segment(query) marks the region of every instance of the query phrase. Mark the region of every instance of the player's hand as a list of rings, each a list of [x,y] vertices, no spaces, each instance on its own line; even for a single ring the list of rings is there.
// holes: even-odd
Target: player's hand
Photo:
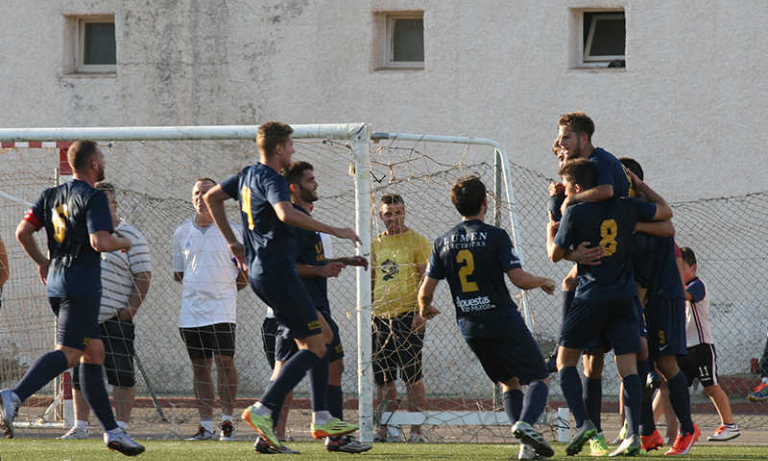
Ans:
[[[566,209],[567,211],[568,206],[570,206],[572,202],[570,196],[566,196],[562,203],[560,208],[561,214],[561,215],[565,215]]]
[[[46,262],[42,264],[38,265],[38,269],[39,277],[44,286],[45,285],[47,284],[47,276],[49,268],[49,260],[46,260]]]
[[[563,184],[559,182],[553,182],[549,184],[549,196],[552,197],[564,194],[565,192],[565,188]]]
[[[425,320],[429,320],[433,318],[441,312],[435,307],[431,305],[429,305],[419,309],[419,316]]]
[[[644,183],[643,182],[635,173],[628,169],[625,170],[635,188],[636,188]]]
[[[362,244],[362,242],[355,232],[350,228],[335,228],[333,234],[335,236],[339,238],[347,239],[358,244]]]
[[[352,256],[343,258],[343,262],[347,265],[351,266],[362,267],[366,270],[368,269],[368,261],[364,256],[359,255]]]
[[[117,316],[119,320],[126,322],[132,320],[135,314],[134,313],[130,308],[124,308],[119,311]]]
[[[419,314],[420,313],[415,313],[412,323],[411,328],[412,332],[419,333],[424,333],[426,328],[426,319]]]
[[[319,267],[321,267],[321,273],[323,277],[337,277],[341,271],[345,266],[345,264],[341,262],[331,262]]]
[[[583,265],[597,265],[601,264],[601,260],[605,255],[605,249],[603,246],[599,245],[595,247],[589,248],[590,242],[584,241],[579,244],[576,248],[567,255],[567,260]]]
[[[550,295],[552,295],[554,292],[556,288],[556,283],[554,280],[550,279],[546,279],[546,281],[540,288],[546,293]]]
[[[247,265],[245,260],[245,256],[244,247],[240,242],[228,243],[229,250],[235,258],[237,266],[240,270],[247,273]]]

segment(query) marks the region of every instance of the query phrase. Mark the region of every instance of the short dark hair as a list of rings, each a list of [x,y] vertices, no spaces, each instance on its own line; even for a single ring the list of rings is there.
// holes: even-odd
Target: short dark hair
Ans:
[[[88,140],[79,140],[71,144],[67,152],[67,159],[71,168],[76,171],[82,171],[86,168],[88,163],[95,154],[98,148],[98,144],[94,141]]]
[[[304,171],[308,170],[313,171],[313,165],[308,162],[304,161],[298,161],[292,163],[289,167],[284,169],[282,172],[282,174],[285,178],[288,184],[298,184],[303,176],[304,175]]]
[[[451,200],[459,213],[463,216],[474,216],[480,212],[483,201],[486,197],[486,188],[484,184],[478,176],[468,176],[457,180],[452,187],[450,192]]]
[[[389,193],[391,194],[386,194],[382,196],[380,200],[382,205],[386,204],[387,205],[400,204],[404,206],[404,201],[401,195],[394,193]]]
[[[113,197],[116,193],[116,189],[114,185],[112,183],[104,181],[100,181],[95,183],[94,187],[98,190],[104,191],[105,192],[109,192],[113,194]]]
[[[200,177],[196,179],[195,184],[199,182],[209,182],[213,184],[214,186],[217,185],[217,182],[213,179],[209,177]]]
[[[687,247],[680,248],[683,260],[688,266],[692,266],[697,263],[696,257],[694,252],[691,248]]]
[[[558,120],[558,126],[564,126],[569,128],[578,134],[582,133],[586,133],[590,142],[595,129],[594,121],[583,112],[570,112],[560,116]]]
[[[289,125],[276,121],[272,121],[260,125],[257,134],[256,140],[258,148],[268,157],[274,154],[275,146],[286,143],[293,132],[293,130]]]
[[[635,159],[627,157],[621,157],[619,159],[623,166],[636,175],[640,180],[644,180],[644,172],[640,164]]]
[[[597,167],[594,162],[586,159],[575,159],[567,162],[560,168],[559,173],[562,176],[567,178],[571,182],[580,185],[585,191],[596,186],[597,171]]]

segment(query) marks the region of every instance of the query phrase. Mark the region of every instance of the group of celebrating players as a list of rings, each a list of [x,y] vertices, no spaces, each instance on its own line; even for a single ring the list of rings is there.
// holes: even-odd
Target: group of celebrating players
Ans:
[[[546,253],[554,263],[564,259],[577,263],[564,282],[563,322],[555,361],[563,393],[576,423],[576,432],[565,453],[575,456],[589,442],[595,455],[609,455],[600,427],[601,388],[600,377],[604,353],[613,348],[621,380],[628,434],[611,456],[636,454],[660,448],[665,442],[655,427],[651,405],[642,392],[650,364],[654,364],[667,383],[680,431],[668,455],[687,454],[701,432],[692,421],[687,381],[677,364],[677,355],[686,354],[685,294],[678,266],[671,207],[643,181],[638,163],[626,158],[623,165],[614,155],[592,145],[593,121],[584,113],[566,113],[558,119],[558,136],[553,149],[559,161],[562,183],[553,187]],[[261,124],[256,138],[260,161],[210,189],[203,199],[241,269],[247,273],[251,289],[275,312],[282,338],[289,338],[281,366],[260,399],[242,413],[242,417],[276,453],[284,449],[274,430],[285,398],[306,374],[309,378],[312,410],[311,436],[355,444],[348,436],[358,427],[342,420],[340,398],[328,402],[329,358],[339,336],[329,312],[320,312],[316,298],[297,273],[296,254],[320,232],[361,243],[353,229],[330,226],[315,219],[292,199],[292,189],[282,172],[294,166],[292,128],[278,121]],[[104,428],[107,446],[131,457],[145,450],[115,423],[101,373],[104,351],[98,336],[100,252],[130,249],[130,241],[114,233],[105,195],[92,186],[104,177],[105,158],[94,141],[78,141],[69,148],[68,157],[75,179],[43,193],[18,227],[17,238],[37,265],[53,309],[59,319],[56,349],[39,357],[16,387],[1,391],[0,429],[13,436],[13,420],[21,403],[66,369],[81,362],[80,379],[83,393]],[[439,313],[431,303],[439,280],[447,279],[460,330],[490,379],[500,384],[513,435],[520,440],[520,460],[554,456],[554,450],[533,426],[546,407],[549,369],[508,291],[503,275],[522,290],[539,288],[552,295],[557,287],[553,280],[524,271],[506,231],[483,222],[488,208],[485,185],[476,175],[456,180],[449,193],[462,221],[433,242],[432,254],[418,293],[420,316],[429,320]],[[225,200],[238,199],[243,229],[241,244],[226,217]],[[38,249],[32,234],[46,228],[49,257]],[[584,385],[575,365],[583,355],[586,377]],[[357,443],[350,452],[367,451],[371,445]],[[368,265],[362,257],[354,265]]]

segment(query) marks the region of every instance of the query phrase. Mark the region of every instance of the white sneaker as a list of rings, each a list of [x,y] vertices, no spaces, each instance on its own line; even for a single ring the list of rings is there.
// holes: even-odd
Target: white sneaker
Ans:
[[[541,455],[537,454],[533,448],[529,445],[520,443],[519,448],[518,460],[541,460],[545,458]]]
[[[13,421],[17,414],[18,408],[21,404],[21,401],[14,391],[9,389],[0,390],[0,429],[7,438],[13,438],[14,434],[13,429]]]
[[[103,437],[105,443],[110,450],[117,451],[127,456],[137,456],[145,451],[145,447],[137,443],[130,437],[126,431],[118,427],[116,430],[105,432]]]
[[[80,440],[87,439],[89,432],[87,427],[83,428],[77,426],[73,426],[70,430],[63,435],[58,438],[64,440]]]
[[[735,423],[730,425],[722,425],[717,429],[715,431],[713,435],[708,437],[707,441],[726,441],[731,440],[740,436],[740,432],[738,427]]]

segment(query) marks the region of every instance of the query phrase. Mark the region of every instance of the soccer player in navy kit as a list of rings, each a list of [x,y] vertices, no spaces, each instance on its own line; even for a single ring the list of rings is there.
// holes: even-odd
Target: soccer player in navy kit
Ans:
[[[640,447],[638,431],[642,393],[640,380],[637,373],[636,355],[640,350],[639,322],[633,300],[637,296],[631,262],[631,242],[637,221],[664,220],[671,218],[672,211],[661,199],[659,204],[628,198],[616,198],[596,202],[584,202],[571,206],[566,210],[560,223],[550,221],[547,246],[549,256],[555,262],[565,258],[569,251],[585,240],[604,247],[606,255],[599,265],[578,265],[578,287],[562,328],[559,341],[558,362],[562,390],[576,421],[577,432],[565,450],[569,456],[578,453],[586,442],[597,433],[594,423],[589,420],[582,395],[582,387],[576,366],[582,351],[593,349],[607,342],[614,349],[619,373],[623,380],[625,403],[630,435],[611,455],[638,454]],[[560,170],[568,196],[586,192],[596,186],[599,167],[586,159],[568,161]]]
[[[309,377],[313,413],[311,431],[313,438],[344,435],[356,430],[357,426],[332,417],[328,410],[325,397],[328,381],[327,344],[330,338],[330,330],[324,318],[317,313],[314,302],[298,276],[295,263],[297,244],[290,226],[321,232],[358,242],[359,238],[352,229],[333,227],[322,223],[295,209],[291,202],[289,188],[285,179],[278,171],[290,166],[293,152],[292,127],[279,122],[268,122],[259,127],[257,138],[260,161],[211,189],[204,198],[214,220],[224,236],[241,269],[248,270],[250,286],[260,298],[273,309],[285,335],[294,339],[299,350],[283,367],[279,377],[271,383],[260,401],[244,410],[242,417],[250,425],[273,447],[279,448],[280,443],[274,433],[271,415],[283,402],[287,395],[307,373]],[[245,251],[236,238],[227,220],[223,201],[232,198],[238,198],[244,230]]]
[[[516,287],[524,289],[542,288],[547,294],[552,294],[556,283],[550,279],[533,275],[523,270],[506,231],[483,222],[487,209],[486,188],[479,178],[473,176],[457,180],[451,190],[451,200],[462,217],[462,222],[434,241],[432,254],[418,296],[420,315],[427,320],[432,318],[440,312],[431,304],[436,286],[441,279],[447,279],[454,302],[457,322],[467,343],[480,361],[489,379],[501,383],[504,407],[512,426],[513,434],[524,444],[530,445],[540,456],[551,457],[555,452],[544,439],[532,426],[544,410],[548,391],[545,381],[547,374],[542,354],[510,296],[504,280],[505,273]],[[528,384],[529,388],[524,396],[521,386]]]
[[[332,336],[328,351],[329,373],[329,382],[326,394],[329,411],[333,417],[343,420],[343,395],[341,385],[344,351],[340,339],[339,328],[331,314],[327,291],[327,277],[337,277],[343,268],[350,266],[368,267],[368,261],[362,256],[355,256],[330,259],[326,257],[321,236],[316,232],[293,227],[298,249],[296,264],[297,271],[316,308],[329,325]],[[282,172],[291,190],[291,199],[296,209],[310,216],[313,204],[318,199],[317,190],[318,185],[314,175],[313,167],[309,162],[300,161],[294,163]],[[283,329],[278,327],[275,343],[275,365],[271,380],[277,378],[284,363],[298,351],[295,342],[281,334]],[[361,453],[372,449],[371,445],[358,442],[348,435],[327,437],[325,441],[326,449],[332,452]],[[274,451],[266,448],[262,442],[257,441],[256,451],[269,453]],[[276,428],[281,411],[273,411],[273,423]],[[286,450],[281,447],[282,452],[294,452],[290,449]]]
[[[1,392],[0,427],[10,439],[13,435],[13,420],[19,407],[28,398],[65,370],[79,363],[82,392],[105,430],[104,440],[108,447],[129,456],[139,455],[145,448],[136,443],[116,423],[102,376],[102,366],[104,359],[104,346],[101,340],[98,319],[101,297],[101,263],[99,252],[126,251],[131,249],[130,239],[113,233],[113,223],[106,195],[93,187],[96,182],[104,179],[105,158],[97,144],[92,141],[75,141],[68,150],[67,156],[75,179],[57,187],[45,190],[20,223],[16,231],[17,240],[36,264],[54,314],[58,317],[56,346],[54,350],[43,355],[32,365],[14,390],[6,389]],[[40,250],[32,234],[43,228],[46,230],[49,258]]]

